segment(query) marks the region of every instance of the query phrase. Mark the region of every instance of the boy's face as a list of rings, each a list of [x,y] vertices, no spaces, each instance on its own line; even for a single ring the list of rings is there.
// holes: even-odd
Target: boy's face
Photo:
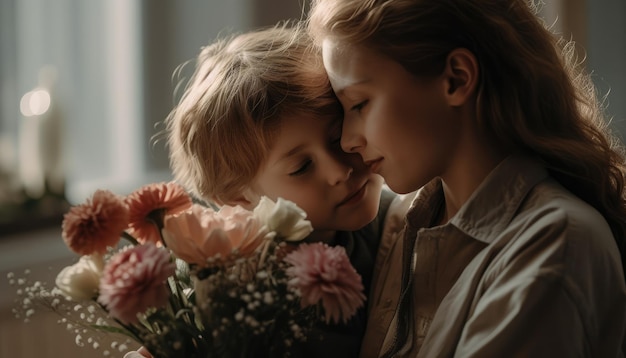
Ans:
[[[383,178],[370,172],[358,154],[345,153],[340,147],[341,121],[335,118],[320,118],[310,115],[288,116],[282,120],[278,134],[265,163],[261,168],[253,186],[254,191],[260,195],[265,195],[274,200],[279,197],[292,201],[304,210],[317,233],[339,230],[351,231],[359,229],[373,220],[377,214]]]
[[[450,167],[456,153],[460,151],[464,124],[460,119],[459,111],[448,103],[448,84],[442,75],[424,80],[411,74],[398,62],[362,46],[343,47],[328,38],[323,44],[323,60],[331,83],[344,108],[344,119],[341,143],[346,151],[360,154],[373,171],[382,175],[392,190],[398,193],[406,193],[416,190],[437,176],[444,176]]]

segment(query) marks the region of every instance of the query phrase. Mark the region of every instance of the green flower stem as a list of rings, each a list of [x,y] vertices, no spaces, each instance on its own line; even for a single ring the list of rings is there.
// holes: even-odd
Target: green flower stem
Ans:
[[[124,332],[120,332],[133,339],[137,342],[141,344],[143,344],[142,339],[141,339],[139,334],[139,330],[131,324],[127,324],[114,317],[109,314],[109,317],[115,321],[121,328],[122,326]],[[102,308],[105,312],[109,313],[105,306],[98,302],[99,301],[94,300],[98,306]]]
[[[166,214],[166,210],[162,208],[154,210],[147,215],[146,219],[153,224],[156,228],[159,234],[160,240],[163,246],[163,247],[167,247],[166,243],[163,237],[162,230],[164,226],[164,219]]]
[[[171,278],[173,282],[173,286],[171,283],[169,287],[175,291],[175,295],[171,296],[170,304],[172,307],[174,316],[178,316],[182,315],[184,320],[189,324],[194,324],[194,318],[191,314],[190,310],[187,309],[188,301],[183,291],[182,286],[179,279],[175,273]],[[178,300],[175,299],[178,298]]]

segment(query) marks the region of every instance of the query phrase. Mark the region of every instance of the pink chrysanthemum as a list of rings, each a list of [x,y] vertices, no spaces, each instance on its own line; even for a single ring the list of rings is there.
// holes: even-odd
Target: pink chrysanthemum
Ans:
[[[143,243],[151,242],[160,245],[161,243],[161,236],[159,231],[162,226],[164,216],[170,214],[175,214],[190,208],[192,204],[192,200],[184,188],[174,182],[162,183],[145,185],[132,193],[126,198],[130,213],[129,233],[136,238],[138,242]]]
[[[300,244],[298,249],[290,253],[285,257],[285,261],[292,265],[287,270],[287,274],[290,278],[289,284],[300,291],[302,307],[321,303],[324,309],[326,323],[333,321],[337,323],[341,321],[345,322],[355,314],[358,308],[364,304],[365,296],[363,292],[364,288],[360,276],[351,264],[344,248],[339,246],[331,247],[322,243]]]
[[[175,273],[175,265],[170,259],[169,253],[164,249],[150,243],[143,245],[139,245],[120,252],[113,256],[106,266],[99,286],[100,294],[97,301],[105,306],[113,317],[125,323],[137,323],[137,314],[145,312],[150,307],[163,307],[169,298],[169,292],[166,285],[167,278]]]
[[[73,207],[65,214],[62,225],[62,236],[67,246],[75,252],[81,255],[89,255],[95,253],[105,253],[108,246],[114,246],[119,242],[122,232],[127,228],[129,220],[129,212],[124,200],[111,192],[106,190],[97,190],[92,197],[82,204]]]

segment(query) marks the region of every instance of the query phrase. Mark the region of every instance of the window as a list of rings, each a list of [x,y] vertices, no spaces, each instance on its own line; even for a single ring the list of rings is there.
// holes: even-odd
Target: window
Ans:
[[[171,77],[177,66],[195,57],[200,48],[220,34],[243,31],[289,18],[300,18],[305,0],[241,0],[214,2],[202,1],[170,1],[166,2],[115,0],[88,1],[76,0],[2,0],[0,7],[0,225],[17,218],[19,209],[46,211],[58,222],[58,214],[67,203],[59,202],[57,208],[53,203],[65,196],[71,203],[81,202],[97,188],[106,188],[119,193],[126,193],[145,183],[171,179],[164,142],[152,142],[151,137],[163,128],[159,125],[174,105],[176,84]],[[571,33],[581,45],[601,95],[607,94],[608,113],[614,117],[612,125],[621,133],[626,133],[626,43],[626,24],[619,15],[626,13],[626,2],[619,0],[589,1],[585,0],[555,0],[544,2],[543,14],[549,23],[556,21],[555,25],[564,34]],[[30,93],[43,85],[50,96],[49,109],[40,115],[32,110],[46,103],[46,92]],[[42,178],[47,178],[47,193],[52,194],[42,201]],[[63,183],[62,194],[55,191],[54,176]],[[20,111],[20,102],[36,107]],[[30,211],[26,225],[35,222]]]
[[[67,204],[81,202],[99,188],[105,188],[121,194],[129,192],[146,183],[171,179],[164,143],[151,140],[174,104],[175,84],[171,77],[178,65],[194,58],[202,47],[220,34],[243,31],[283,19],[300,17],[301,11],[299,1],[290,1],[288,5],[278,0],[239,0],[219,2],[183,1],[162,2],[117,0],[88,1],[76,0],[2,0],[0,4],[0,169],[0,236],[10,232],[9,226],[21,230],[38,222],[58,224]],[[55,175],[61,182],[59,191],[53,183]]]

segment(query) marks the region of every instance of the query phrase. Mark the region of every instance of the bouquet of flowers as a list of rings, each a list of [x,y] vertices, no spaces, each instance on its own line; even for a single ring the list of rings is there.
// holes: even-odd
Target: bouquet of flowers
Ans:
[[[303,211],[291,202],[279,198],[276,202],[264,197],[253,211],[237,206],[223,206],[218,210],[195,203],[182,187],[173,182],[147,185],[124,197],[99,189],[85,203],[72,207],[63,219],[63,238],[68,247],[79,255],[78,262],[60,271],[56,279],[56,287],[48,289],[45,284],[9,275],[10,283],[18,287],[19,308],[15,310],[17,317],[28,318],[37,306],[43,306],[60,314],[62,323],[76,334],[76,344],[99,348],[98,333],[123,335],[127,339],[110,347],[123,352],[133,340],[144,347],[155,357],[215,357],[288,356],[292,344],[304,340],[318,322],[345,322],[363,305],[365,298],[360,276],[351,265],[344,249],[319,243],[298,243],[310,234],[312,228]]]

